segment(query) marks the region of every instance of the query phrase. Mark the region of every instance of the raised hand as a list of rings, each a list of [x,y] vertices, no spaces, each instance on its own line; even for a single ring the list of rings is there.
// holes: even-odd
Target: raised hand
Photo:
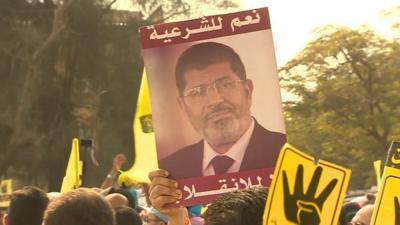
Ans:
[[[113,167],[112,169],[116,171],[119,171],[120,170],[122,166],[126,161],[127,160],[125,155],[120,153],[121,154],[116,155],[113,160]]]
[[[319,196],[315,196],[318,185],[321,175],[322,171],[322,167],[318,166],[315,171],[313,175],[309,186],[306,192],[303,189],[303,176],[304,170],[303,165],[299,165],[297,169],[295,184],[293,193],[290,193],[289,184],[287,175],[286,171],[283,171],[283,177],[284,205],[285,215],[288,220],[294,223],[301,225],[316,225],[320,224],[321,217],[321,213],[324,203],[334,188],[338,181],[337,179],[331,180],[327,186],[323,190]]]

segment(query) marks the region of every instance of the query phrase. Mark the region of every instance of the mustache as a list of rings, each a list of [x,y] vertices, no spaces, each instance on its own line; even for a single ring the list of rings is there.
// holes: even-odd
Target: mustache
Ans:
[[[214,115],[220,113],[230,111],[228,112],[232,112],[234,111],[234,107],[230,106],[226,104],[220,104],[213,106],[210,111],[206,114],[205,118],[208,119],[212,118]]]

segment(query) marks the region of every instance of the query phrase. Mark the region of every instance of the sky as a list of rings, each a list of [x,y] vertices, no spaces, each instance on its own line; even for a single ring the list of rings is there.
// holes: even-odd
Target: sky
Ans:
[[[391,37],[388,23],[383,20],[379,14],[380,11],[400,4],[400,0],[306,0],[302,1],[290,0],[252,0],[250,1],[241,1],[244,8],[254,8],[268,6],[270,14],[272,31],[274,39],[275,50],[278,66],[282,66],[288,61],[297,55],[313,37],[312,32],[315,28],[328,24],[344,26],[352,28],[358,28],[365,24],[370,25],[382,35]]]
[[[366,23],[371,26],[381,34],[390,37],[389,24],[382,19],[379,15],[380,10],[381,11],[400,4],[400,0],[306,0],[302,1],[290,0],[238,0],[240,8],[237,11],[268,6],[269,8],[272,30],[274,41],[276,58],[278,67],[282,66],[297,55],[313,37],[312,31],[316,28],[327,24],[343,26],[347,26],[351,28],[358,28]],[[118,8],[124,9],[129,7],[131,0],[118,0],[116,3]],[[212,15],[216,13],[214,8],[204,10],[206,15]]]

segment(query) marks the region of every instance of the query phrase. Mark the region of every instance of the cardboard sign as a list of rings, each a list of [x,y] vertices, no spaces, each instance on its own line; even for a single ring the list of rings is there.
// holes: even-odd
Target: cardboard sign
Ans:
[[[375,202],[375,206],[371,221],[371,225],[400,225],[400,171],[399,169],[385,166],[384,173],[380,185],[377,198]]]
[[[168,171],[171,179],[177,180],[183,195],[181,200],[178,204],[186,206],[211,202],[221,194],[234,190],[248,188],[254,186],[270,186],[270,175],[274,169],[280,150],[286,141],[285,130],[271,29],[267,7],[252,10],[204,17],[192,20],[146,26],[140,29],[143,56],[148,77],[153,129],[155,134],[158,164],[160,168]]]
[[[387,156],[386,162],[385,165],[390,167],[394,167],[395,168],[400,169],[400,142],[393,141],[388,151]]]
[[[314,158],[286,144],[282,149],[276,166],[272,183],[269,192],[264,215],[263,225],[337,225],[338,220],[342,203],[346,193],[351,171],[350,170],[322,160],[315,163]]]

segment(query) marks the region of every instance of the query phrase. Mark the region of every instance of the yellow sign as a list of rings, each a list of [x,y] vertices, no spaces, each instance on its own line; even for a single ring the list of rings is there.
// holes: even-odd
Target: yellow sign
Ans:
[[[61,193],[64,193],[72,190],[77,188],[81,185],[82,167],[82,162],[80,161],[79,152],[79,140],[75,137],[72,142],[72,146],[70,155],[69,160],[67,166],[66,173],[64,177],[61,189]]]
[[[276,165],[273,179],[270,188],[264,214],[263,225],[337,225],[342,204],[347,188],[351,172],[350,170],[322,160],[315,163],[314,158],[294,148],[288,144],[285,144],[280,153],[278,161]]]
[[[376,176],[377,183],[377,187],[379,187],[381,178],[381,160],[377,160],[373,162],[375,172]]]
[[[149,183],[148,174],[149,172],[157,169],[158,167],[155,138],[152,125],[152,115],[150,101],[147,78],[145,70],[144,69],[141,84],[138,99],[137,107],[133,124],[135,148],[135,161],[132,167],[127,171],[121,173],[118,180],[119,186],[131,186],[140,183]]]
[[[12,193],[13,192],[12,181],[11,179],[5,179],[7,180],[2,180],[0,183],[0,208],[8,208],[8,207],[10,203],[10,196]]]
[[[400,170],[396,168],[389,167],[385,167],[383,175],[378,193],[377,199],[375,202],[375,206],[370,225],[396,225],[400,224],[400,188]]]

